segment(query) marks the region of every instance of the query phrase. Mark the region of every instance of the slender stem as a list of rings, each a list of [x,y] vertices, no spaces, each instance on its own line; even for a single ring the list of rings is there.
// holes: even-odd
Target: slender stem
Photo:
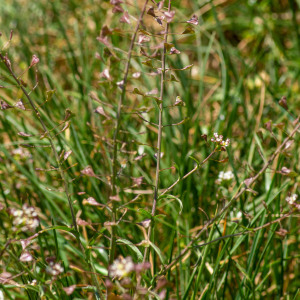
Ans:
[[[118,144],[117,142],[119,134],[121,121],[121,111],[122,107],[125,97],[126,91],[126,87],[128,76],[131,58],[135,40],[136,40],[137,33],[144,15],[149,0],[145,0],[145,2],[134,31],[132,36],[130,45],[127,56],[127,60],[125,68],[125,71],[123,79],[122,90],[118,103],[117,112],[117,116],[114,134],[113,139],[113,156],[112,163],[113,167],[112,182],[112,193],[114,197],[117,192],[116,184],[117,176],[117,159],[118,155],[117,154]],[[116,241],[116,226],[113,225],[112,228],[109,257],[109,264],[112,264],[115,255]],[[112,221],[115,225],[117,221],[117,209],[116,204],[117,203],[113,202],[112,213]]]
[[[156,157],[157,161],[156,166],[155,182],[154,191],[154,196],[151,214],[153,218],[155,215],[158,197],[159,181],[160,166],[161,156],[161,152],[162,132],[163,126],[162,124],[164,103],[163,99],[164,95],[164,84],[166,69],[166,49],[165,44],[167,43],[169,27],[169,23],[167,22],[165,27],[164,36],[164,41],[162,55],[162,61],[160,87],[160,98],[159,111],[158,130],[157,149],[157,153]],[[153,221],[152,221],[149,226],[147,234],[148,236],[148,240],[150,240],[152,231],[154,226]],[[143,261],[145,262],[148,258],[149,252],[149,247],[146,247],[145,249]],[[168,0],[168,12],[172,11],[171,10],[171,0]]]
[[[216,151],[216,149],[214,149],[213,152],[208,155],[201,163],[202,164],[197,165],[190,171],[181,178],[179,178],[171,185],[162,192],[161,195],[163,195],[170,191],[172,189],[181,181],[185,179],[195,172],[197,170],[211,158]]]

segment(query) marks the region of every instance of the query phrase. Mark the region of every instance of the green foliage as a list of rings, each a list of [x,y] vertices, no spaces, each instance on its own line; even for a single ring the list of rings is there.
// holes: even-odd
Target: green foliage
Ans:
[[[296,299],[299,294],[299,201],[293,195],[299,195],[299,162],[300,52],[299,4],[296,0],[274,1],[173,1],[170,9],[166,0],[161,10],[149,1],[143,14],[144,1],[36,1],[5,0],[0,2],[0,55],[0,258],[0,291],[7,299],[150,299]],[[38,225],[33,223],[37,216],[26,213],[24,204],[35,208],[39,221]],[[231,141],[226,146],[215,140],[214,132]],[[32,55],[39,57],[39,62],[32,64]],[[125,275],[120,277],[114,268],[123,270]]]

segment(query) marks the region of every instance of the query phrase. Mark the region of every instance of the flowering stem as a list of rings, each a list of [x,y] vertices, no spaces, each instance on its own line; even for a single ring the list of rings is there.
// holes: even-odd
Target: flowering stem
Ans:
[[[132,53],[133,48],[134,44],[137,34],[139,28],[146,9],[147,4],[149,0],[146,0],[143,8],[138,20],[134,31],[132,36],[130,45],[127,56],[127,60],[125,68],[125,74],[124,72],[123,82],[121,86],[122,90],[118,103],[117,111],[117,115],[115,129],[113,139],[113,156],[112,163],[113,167],[112,182],[112,193],[114,197],[117,192],[116,184],[117,176],[117,143],[118,138],[120,129],[121,117],[121,111],[123,103],[125,98],[127,81]],[[116,240],[116,227],[115,225],[117,221],[117,209],[115,201],[113,201],[112,214],[112,221],[113,223],[110,243],[109,264],[112,264],[115,256]]]
[[[167,22],[165,27],[164,36],[164,41],[162,55],[161,79],[160,82],[160,97],[159,112],[158,119],[159,117],[158,128],[157,151],[156,160],[157,158],[156,169],[155,181],[154,192],[154,196],[151,214],[153,218],[155,215],[158,197],[159,181],[160,166],[161,154],[162,128],[163,129],[162,121],[163,115],[163,103],[164,89],[164,85],[166,69],[166,45],[168,37],[169,23]],[[154,225],[152,220],[148,229],[147,235],[149,241],[151,238],[151,233],[153,229]],[[145,262],[148,258],[149,252],[149,247],[146,247],[145,249],[143,261]],[[168,14],[171,10],[171,0],[168,0]]]

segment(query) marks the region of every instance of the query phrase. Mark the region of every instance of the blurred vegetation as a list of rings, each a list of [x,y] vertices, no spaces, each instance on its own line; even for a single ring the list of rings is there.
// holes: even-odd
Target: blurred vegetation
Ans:
[[[8,299],[94,299],[95,295],[91,273],[95,273],[104,296],[110,243],[110,223],[111,188],[113,140],[118,101],[132,33],[144,2],[124,1],[122,7],[129,11],[131,24],[120,23],[120,14],[112,12],[113,6],[109,1],[47,1],[8,0],[0,2],[1,53],[8,56],[17,75],[23,74],[23,83],[36,104],[45,123],[55,138],[56,152],[72,150],[72,154],[62,163],[77,218],[88,223],[79,222],[80,239],[85,251],[81,252],[71,227],[71,215],[61,176],[53,170],[57,163],[43,130],[22,92],[15,84],[2,61],[0,65],[0,99],[12,106],[21,99],[27,110],[15,109],[0,110],[0,223],[1,274],[7,272],[13,276],[10,281],[0,279],[0,288]],[[247,179],[255,175],[297,124],[300,108],[300,22],[299,1],[293,0],[199,1],[172,1],[172,9],[176,11],[168,39],[181,53],[166,56],[167,67],[173,69],[165,74],[163,125],[184,123],[163,128],[159,191],[163,191],[194,168],[196,161],[202,162],[214,149],[210,140],[215,131],[232,140],[230,146],[215,155],[192,175],[181,181],[169,193],[174,196],[159,200],[152,241],[160,250],[151,247],[151,269],[143,274],[142,285],[152,289],[153,294],[145,297],[164,297],[155,283],[162,268],[162,258],[167,265],[185,248],[201,227],[228,203]],[[264,299],[297,299],[299,295],[299,213],[284,200],[291,194],[299,194],[299,129],[288,148],[281,152],[252,187],[254,192],[246,192],[195,242],[194,246],[229,235],[228,237],[202,247],[193,247],[166,275],[165,299]],[[160,48],[157,57],[151,58],[152,68],[144,63],[149,59],[140,53],[141,46],[134,44],[118,139],[118,205],[124,205],[118,210],[117,243],[116,255],[129,256],[137,263],[144,251],[141,241],[145,239],[144,229],[136,224],[148,218],[152,207],[156,162],[158,108],[156,101],[144,95],[160,87]],[[30,251],[35,262],[19,262],[22,248],[18,240],[28,238],[31,234],[12,232],[8,207],[20,208],[24,202],[36,208],[40,219],[39,235]],[[148,55],[153,54],[162,40],[162,28],[151,15],[145,14],[141,28],[150,34],[151,41],[143,46]],[[49,274],[42,272],[48,264],[47,257],[54,257],[63,264],[64,272],[57,280],[49,280]],[[110,48],[97,40],[104,25],[113,30],[109,38]],[[216,183],[220,171],[232,171],[235,178],[224,184]],[[27,70],[33,54],[41,60],[34,68]],[[76,285],[76,290],[68,296],[61,288]],[[199,19],[198,26],[185,23],[195,14]],[[89,196],[97,200],[99,206],[87,205]],[[278,103],[284,95],[287,100],[288,110]],[[185,106],[173,106],[178,95],[183,101]],[[12,29],[12,41],[3,50]],[[99,104],[103,109],[102,114],[94,113]],[[289,216],[277,222],[271,222],[290,212]],[[95,172],[86,176],[87,165]],[[38,281],[36,287],[27,283],[34,279]],[[68,126],[66,115],[73,114]],[[283,167],[289,168],[288,175],[281,171]],[[88,259],[92,264],[92,270],[85,264]],[[21,131],[32,136],[20,136]],[[136,183],[142,175],[142,185]],[[109,77],[102,73],[109,69]],[[136,287],[130,287],[131,295]]]

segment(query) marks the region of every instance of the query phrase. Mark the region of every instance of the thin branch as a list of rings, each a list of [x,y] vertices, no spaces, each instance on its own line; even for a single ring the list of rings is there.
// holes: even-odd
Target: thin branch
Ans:
[[[191,171],[186,174],[181,178],[179,178],[171,185],[160,194],[163,195],[170,191],[173,188],[181,181],[185,179],[195,172],[197,170],[209,160],[213,155],[216,151],[216,149],[214,149],[213,152],[208,155],[199,165],[197,164]]]

